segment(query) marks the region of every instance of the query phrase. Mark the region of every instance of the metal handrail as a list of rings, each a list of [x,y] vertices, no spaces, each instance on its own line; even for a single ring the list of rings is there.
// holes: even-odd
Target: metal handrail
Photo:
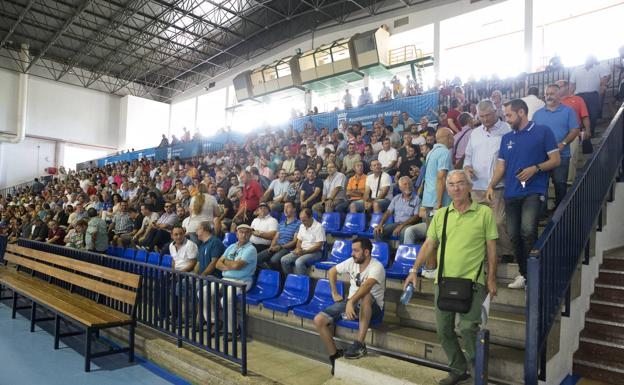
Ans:
[[[583,254],[587,264],[589,260],[589,246],[591,235],[596,227],[600,228],[602,221],[602,208],[605,201],[613,191],[615,179],[622,170],[624,155],[624,103],[609,125],[592,158],[587,163],[571,188],[555,211],[551,220],[534,246],[527,261],[526,330],[525,365],[525,384],[536,385],[539,379],[546,380],[546,358],[548,335],[562,307],[564,316],[570,316],[570,293],[571,283]]]

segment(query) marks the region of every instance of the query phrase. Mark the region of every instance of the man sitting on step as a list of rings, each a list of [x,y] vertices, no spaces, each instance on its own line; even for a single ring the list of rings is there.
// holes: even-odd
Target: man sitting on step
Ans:
[[[382,264],[371,256],[372,248],[371,240],[364,238],[356,238],[352,244],[352,257],[331,268],[329,272],[329,280],[334,304],[326,308],[315,316],[314,323],[317,330],[330,355],[329,359],[332,366],[333,375],[335,360],[343,356],[349,359],[358,359],[367,353],[365,339],[371,319],[379,317],[384,306],[385,270]],[[337,348],[333,340],[330,325],[341,319],[350,320],[359,319],[359,331],[357,339],[346,351]],[[336,284],[338,274],[348,273],[350,277],[350,286],[347,301],[338,292]]]

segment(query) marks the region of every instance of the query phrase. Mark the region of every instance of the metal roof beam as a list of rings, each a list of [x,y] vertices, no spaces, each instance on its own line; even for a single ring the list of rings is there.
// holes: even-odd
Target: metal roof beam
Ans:
[[[83,0],[83,1],[73,14],[54,35],[42,49],[37,56],[35,56],[26,69],[26,73],[48,50],[67,30],[80,16],[83,11],[90,5],[93,0]]]
[[[0,48],[4,46],[7,42],[8,40],[13,34],[16,29],[21,23],[25,16],[33,5],[35,1],[36,0],[29,0],[29,1],[26,6],[20,14],[17,20],[11,27],[8,32],[0,43]]]

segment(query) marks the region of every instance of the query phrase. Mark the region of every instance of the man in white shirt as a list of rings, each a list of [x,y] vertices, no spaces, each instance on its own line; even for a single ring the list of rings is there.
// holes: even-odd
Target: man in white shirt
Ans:
[[[169,247],[169,253],[173,259],[173,269],[182,272],[188,272],[193,271],[197,261],[198,248],[196,244],[185,237],[185,230],[180,226],[176,225],[172,231],[172,236],[173,240]]]
[[[389,170],[392,170],[396,172],[395,166],[396,167],[398,159],[398,153],[396,149],[391,146],[390,138],[385,138],[382,143],[383,148],[378,154],[378,160],[381,164],[382,170],[385,172],[390,172],[391,175],[393,173]]]
[[[387,86],[385,82],[382,82],[382,88],[379,94],[378,102],[388,101],[392,99],[392,89],[388,86]]]
[[[292,274],[307,275],[307,266],[319,261],[322,257],[322,252],[323,246],[326,240],[325,232],[321,224],[313,218],[312,211],[308,208],[303,208],[300,213],[301,224],[297,234],[297,242],[294,250],[288,254],[282,257],[280,261],[284,275]]]
[[[343,104],[345,109],[349,109],[353,107],[352,99],[352,95],[349,93],[349,89],[347,89],[346,88],[345,93],[342,99]]]
[[[360,358],[368,353],[364,342],[371,320],[381,317],[384,304],[385,284],[385,270],[382,264],[371,256],[372,248],[371,240],[364,238],[356,238],[352,244],[352,257],[330,269],[329,274],[330,287],[334,303],[317,314],[313,320],[320,337],[328,351],[333,374],[335,360],[343,356],[350,359]],[[333,334],[330,328],[331,324],[336,322],[342,318],[359,321],[359,327],[357,339],[346,351],[338,350],[333,340]],[[350,287],[346,301],[338,291],[336,284],[338,274],[350,274]]]
[[[366,177],[366,183],[365,192],[362,200],[357,200],[351,203],[350,212],[355,212],[372,211],[374,201],[378,204],[382,211],[386,210],[390,204],[392,195],[390,191],[392,182],[389,174],[382,172],[381,164],[377,159],[370,162],[372,173]]]
[[[278,212],[283,212],[283,205],[285,201],[290,183],[287,179],[287,172],[283,169],[279,169],[278,179],[273,180],[265,192],[260,200],[262,202],[268,202],[269,207],[271,211]]]
[[[587,58],[585,65],[577,68],[571,72],[569,81],[571,92],[584,99],[590,118],[590,126],[594,129],[597,125],[597,121],[600,116],[602,108],[600,95],[602,90],[604,90],[609,79],[610,75],[607,69],[600,65],[595,57],[590,55]]]
[[[273,238],[278,229],[278,221],[269,214],[269,206],[265,203],[260,203],[257,210],[257,217],[252,221],[251,226],[253,230],[250,240],[258,253],[268,248],[271,244]]]
[[[347,181],[345,175],[337,171],[337,167],[334,162],[329,162],[327,165],[328,176],[323,181],[323,188],[321,201],[313,205],[312,210],[316,212],[320,217],[325,212],[334,212],[336,205],[340,204],[346,201],[346,195],[345,190]]]
[[[317,146],[316,145],[317,153],[324,161],[325,159],[325,149],[329,149],[333,152],[335,151],[334,146],[330,143],[329,142],[329,137],[328,135],[324,135],[321,140],[321,144]]]
[[[489,100],[482,100],[477,106],[479,117],[482,125],[474,129],[465,150],[464,169],[471,177],[473,183],[472,198],[477,202],[491,207],[494,212],[499,236],[497,243],[497,252],[503,263],[509,263],[513,261],[513,251],[506,224],[505,205],[503,196],[504,190],[504,185],[502,181],[495,187],[492,201],[486,200],[486,192],[494,171],[498,156],[502,136],[511,131],[509,124],[497,118],[495,104]]]
[[[545,102],[539,98],[539,91],[538,87],[533,86],[528,89],[527,95],[521,99],[526,103],[529,110],[528,113],[528,119],[532,121],[533,113],[545,106]]]

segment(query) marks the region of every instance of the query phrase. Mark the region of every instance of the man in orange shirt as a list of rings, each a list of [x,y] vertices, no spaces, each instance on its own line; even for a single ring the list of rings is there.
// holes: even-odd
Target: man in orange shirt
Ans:
[[[560,80],[555,83],[560,87],[559,91],[559,95],[561,103],[571,108],[575,111],[581,130],[581,135],[570,143],[570,148],[571,156],[568,177],[568,184],[570,185],[574,182],[576,175],[577,164],[580,152],[580,148],[579,144],[582,138],[591,138],[591,130],[589,113],[585,101],[579,96],[575,95],[570,92],[569,83],[565,80]]]
[[[364,167],[363,162],[357,161],[354,165],[354,169],[355,173],[348,181],[346,195],[347,193],[347,201],[342,202],[336,205],[335,210],[341,213],[346,213],[349,206],[353,201],[359,200],[363,198],[365,192],[366,182],[367,175],[364,174]]]

